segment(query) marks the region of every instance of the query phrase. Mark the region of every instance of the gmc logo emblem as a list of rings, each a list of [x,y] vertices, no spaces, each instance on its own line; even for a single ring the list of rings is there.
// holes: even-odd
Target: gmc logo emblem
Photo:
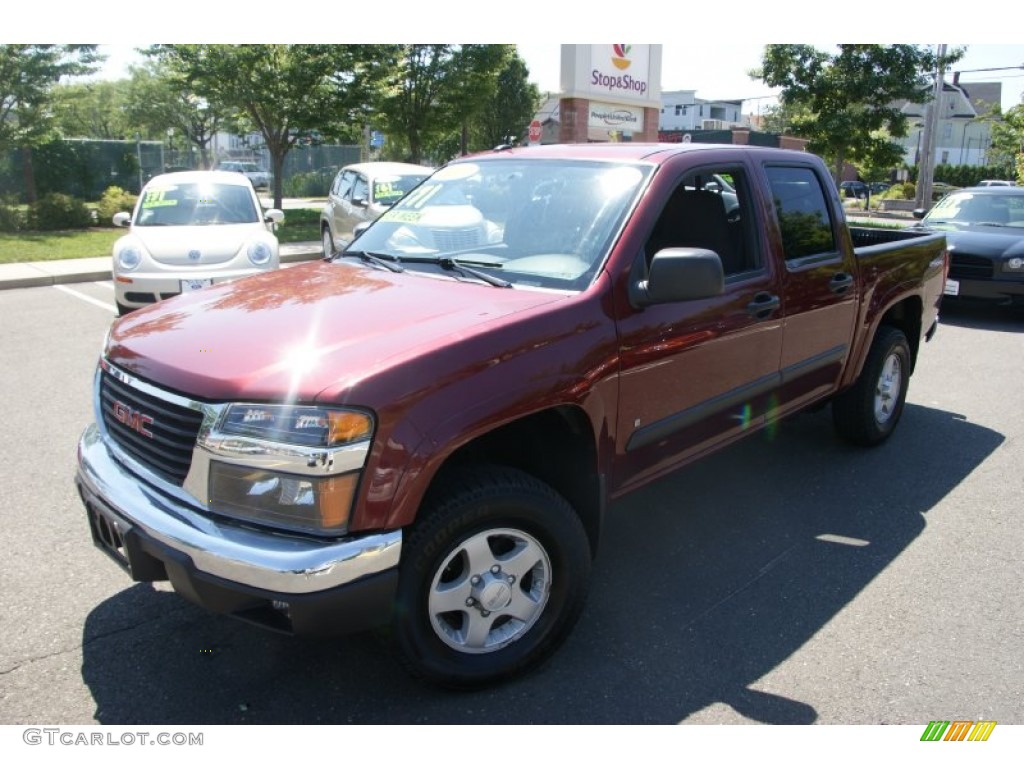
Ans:
[[[135,410],[120,401],[115,400],[112,405],[112,412],[115,419],[131,429],[149,438],[153,438],[153,433],[147,429],[147,425],[153,424],[154,419],[150,416]]]

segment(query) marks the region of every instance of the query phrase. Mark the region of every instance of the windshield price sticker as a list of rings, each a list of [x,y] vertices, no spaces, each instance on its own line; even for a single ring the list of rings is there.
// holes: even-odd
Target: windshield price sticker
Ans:
[[[421,208],[435,195],[440,191],[442,186],[435,184],[429,185],[422,185],[416,189],[404,198],[404,208]]]
[[[382,220],[399,222],[404,223],[417,223],[421,218],[424,213],[420,211],[400,210],[390,210],[381,215]]]
[[[142,209],[150,208],[171,206],[175,206],[179,203],[177,199],[169,199],[165,197],[167,191],[173,191],[177,189],[175,186],[168,188],[147,190],[145,199],[143,200]]]

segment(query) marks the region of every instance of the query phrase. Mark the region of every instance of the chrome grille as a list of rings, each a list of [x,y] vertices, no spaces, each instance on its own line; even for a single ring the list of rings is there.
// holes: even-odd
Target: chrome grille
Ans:
[[[158,475],[178,485],[182,485],[190,468],[193,450],[203,418],[203,412],[168,402],[152,394],[142,392],[103,371],[100,382],[100,410],[106,431],[123,451]]]
[[[993,264],[991,259],[952,252],[948,278],[957,279],[991,279],[993,275]]]
[[[478,229],[471,228],[469,229],[454,229],[432,230],[432,235],[437,249],[443,251],[455,251],[474,247],[480,244],[480,233]]]

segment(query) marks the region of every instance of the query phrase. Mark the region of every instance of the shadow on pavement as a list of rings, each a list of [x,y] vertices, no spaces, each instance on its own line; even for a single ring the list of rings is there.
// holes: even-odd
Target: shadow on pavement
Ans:
[[[829,410],[798,417],[651,485],[612,506],[586,612],[566,645],[541,671],[496,689],[457,695],[416,684],[372,635],[323,639],[291,639],[206,613],[173,594],[136,584],[106,601],[89,614],[84,630],[82,675],[96,702],[96,719],[103,724],[348,724],[526,724],[675,723],[712,704],[723,703],[757,723],[814,723],[818,716],[812,705],[750,688],[803,646],[924,531],[929,511],[1003,443],[1003,436],[944,411],[908,404],[900,429],[886,445],[869,451],[850,448],[833,437]]]
[[[1001,306],[985,303],[944,300],[941,307],[940,324],[982,330],[991,330],[1020,333],[1024,331],[1024,306]]]

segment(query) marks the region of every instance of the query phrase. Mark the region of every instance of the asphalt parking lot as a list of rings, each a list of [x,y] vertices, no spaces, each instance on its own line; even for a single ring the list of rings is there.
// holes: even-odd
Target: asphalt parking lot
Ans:
[[[73,483],[76,439],[91,419],[91,380],[101,341],[114,315],[111,284],[99,282],[0,291],[0,401],[7,407],[0,463],[4,491],[0,617],[0,722],[7,724],[345,724],[616,724],[665,723],[912,724],[961,719],[1024,723],[1024,584],[1021,573],[1024,442],[1024,316],[986,310],[945,310],[939,334],[922,352],[899,431],[886,446],[865,452],[837,442],[827,411],[801,416],[669,477],[613,506],[586,613],[565,647],[540,672],[497,689],[456,696],[411,682],[374,636],[311,640],[282,637],[200,610],[158,586],[135,585],[92,545]]]

